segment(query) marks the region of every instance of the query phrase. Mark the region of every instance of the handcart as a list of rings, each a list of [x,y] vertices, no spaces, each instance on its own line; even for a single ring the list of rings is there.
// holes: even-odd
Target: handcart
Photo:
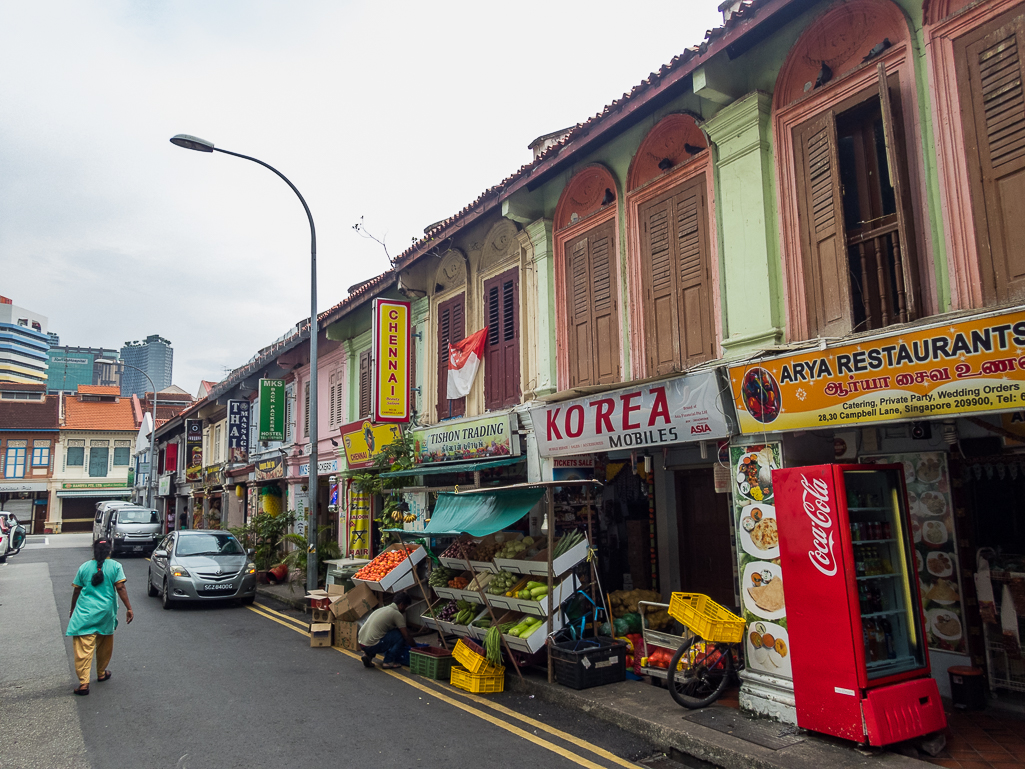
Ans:
[[[736,675],[738,646],[744,635],[745,621],[705,595],[696,593],[672,593],[668,614],[686,628],[691,636],[678,649],[670,661],[667,672],[667,686],[674,701],[687,708],[703,708],[716,701]]]
[[[649,616],[657,612],[669,611],[671,605],[657,602],[638,601],[638,612],[641,617],[642,633],[645,649],[641,650],[634,650],[634,654],[649,660],[654,649],[663,649],[673,653],[693,637],[693,633],[685,626],[677,622],[671,622],[667,628],[657,630],[650,627]],[[668,667],[662,667],[650,665],[641,665],[642,674],[650,676],[655,681],[666,681],[668,676]],[[669,632],[675,629],[680,632]]]

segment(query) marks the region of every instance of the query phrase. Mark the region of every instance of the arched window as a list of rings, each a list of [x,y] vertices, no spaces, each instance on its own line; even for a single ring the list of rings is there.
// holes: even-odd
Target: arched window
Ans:
[[[560,388],[613,383],[621,380],[620,326],[618,310],[618,252],[616,232],[617,186],[610,172],[602,166],[594,165],[584,169],[573,177],[560,197],[554,220],[557,258],[555,268],[558,303],[558,360]]]
[[[647,134],[633,159],[628,176],[628,199],[630,230],[630,263],[634,295],[642,300],[632,302],[631,327],[639,359],[643,358],[645,370],[634,370],[637,376],[650,376],[680,371],[717,357],[717,336],[715,318],[714,261],[712,257],[710,161],[706,137],[690,114],[670,114],[658,122]]]
[[[904,137],[914,135],[913,82],[908,25],[901,10],[887,0],[852,0],[831,6],[806,29],[790,53],[780,73],[774,95],[774,132],[777,143],[779,197],[791,339],[844,335],[911,321],[926,314],[925,294],[919,281],[919,233],[924,232],[913,212],[923,210],[909,174],[914,165],[914,145]]]

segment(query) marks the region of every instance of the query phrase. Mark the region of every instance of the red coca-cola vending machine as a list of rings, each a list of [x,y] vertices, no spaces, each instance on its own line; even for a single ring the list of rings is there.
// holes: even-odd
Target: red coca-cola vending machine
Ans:
[[[944,729],[946,721],[936,684],[930,673],[902,465],[822,465],[775,470],[773,480],[798,726],[879,747]]]

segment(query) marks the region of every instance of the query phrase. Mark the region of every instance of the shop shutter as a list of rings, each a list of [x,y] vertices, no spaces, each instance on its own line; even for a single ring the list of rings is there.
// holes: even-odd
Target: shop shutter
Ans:
[[[984,291],[987,301],[1007,301],[1025,296],[1025,219],[1022,215],[1022,201],[1025,197],[1025,95],[1022,82],[1025,75],[1022,49],[1025,45],[1025,17],[1019,9],[1016,16],[1006,15],[967,37],[957,49],[966,143],[972,186],[973,204]]]
[[[644,266],[647,362],[649,375],[662,374],[684,369],[714,357],[714,327],[712,311],[707,215],[704,191],[704,177],[698,177],[642,206],[640,212],[642,235],[642,262]]]
[[[617,382],[620,376],[619,343],[615,271],[618,262],[615,253],[614,220],[610,220],[567,242],[564,251],[566,262],[567,341],[570,387]]]
[[[518,267],[484,282],[484,297],[485,321],[489,328],[484,360],[485,394],[485,407],[490,410],[499,409],[515,405],[519,402],[520,357],[519,330]]]
[[[853,320],[846,252],[846,234],[844,226],[834,112],[829,109],[797,127],[794,132],[798,213],[801,241],[803,274],[806,292],[809,337],[826,336],[840,336],[850,332]]]
[[[437,412],[438,420],[465,415],[465,397],[449,402],[447,395],[448,363],[449,363],[448,350],[449,344],[461,341],[465,336],[465,295],[461,294],[438,304],[438,389]]]
[[[359,366],[359,412],[358,419],[365,419],[371,415],[372,405],[371,399],[372,381],[372,355],[370,350],[366,350],[360,353]]]

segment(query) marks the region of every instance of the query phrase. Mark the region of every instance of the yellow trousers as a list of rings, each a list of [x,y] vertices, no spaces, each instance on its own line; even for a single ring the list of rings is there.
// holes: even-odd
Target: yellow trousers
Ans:
[[[87,685],[90,679],[90,675],[94,654],[96,658],[97,675],[101,675],[106,669],[112,655],[113,635],[90,634],[86,635],[73,637],[74,661],[76,671],[81,685]]]

